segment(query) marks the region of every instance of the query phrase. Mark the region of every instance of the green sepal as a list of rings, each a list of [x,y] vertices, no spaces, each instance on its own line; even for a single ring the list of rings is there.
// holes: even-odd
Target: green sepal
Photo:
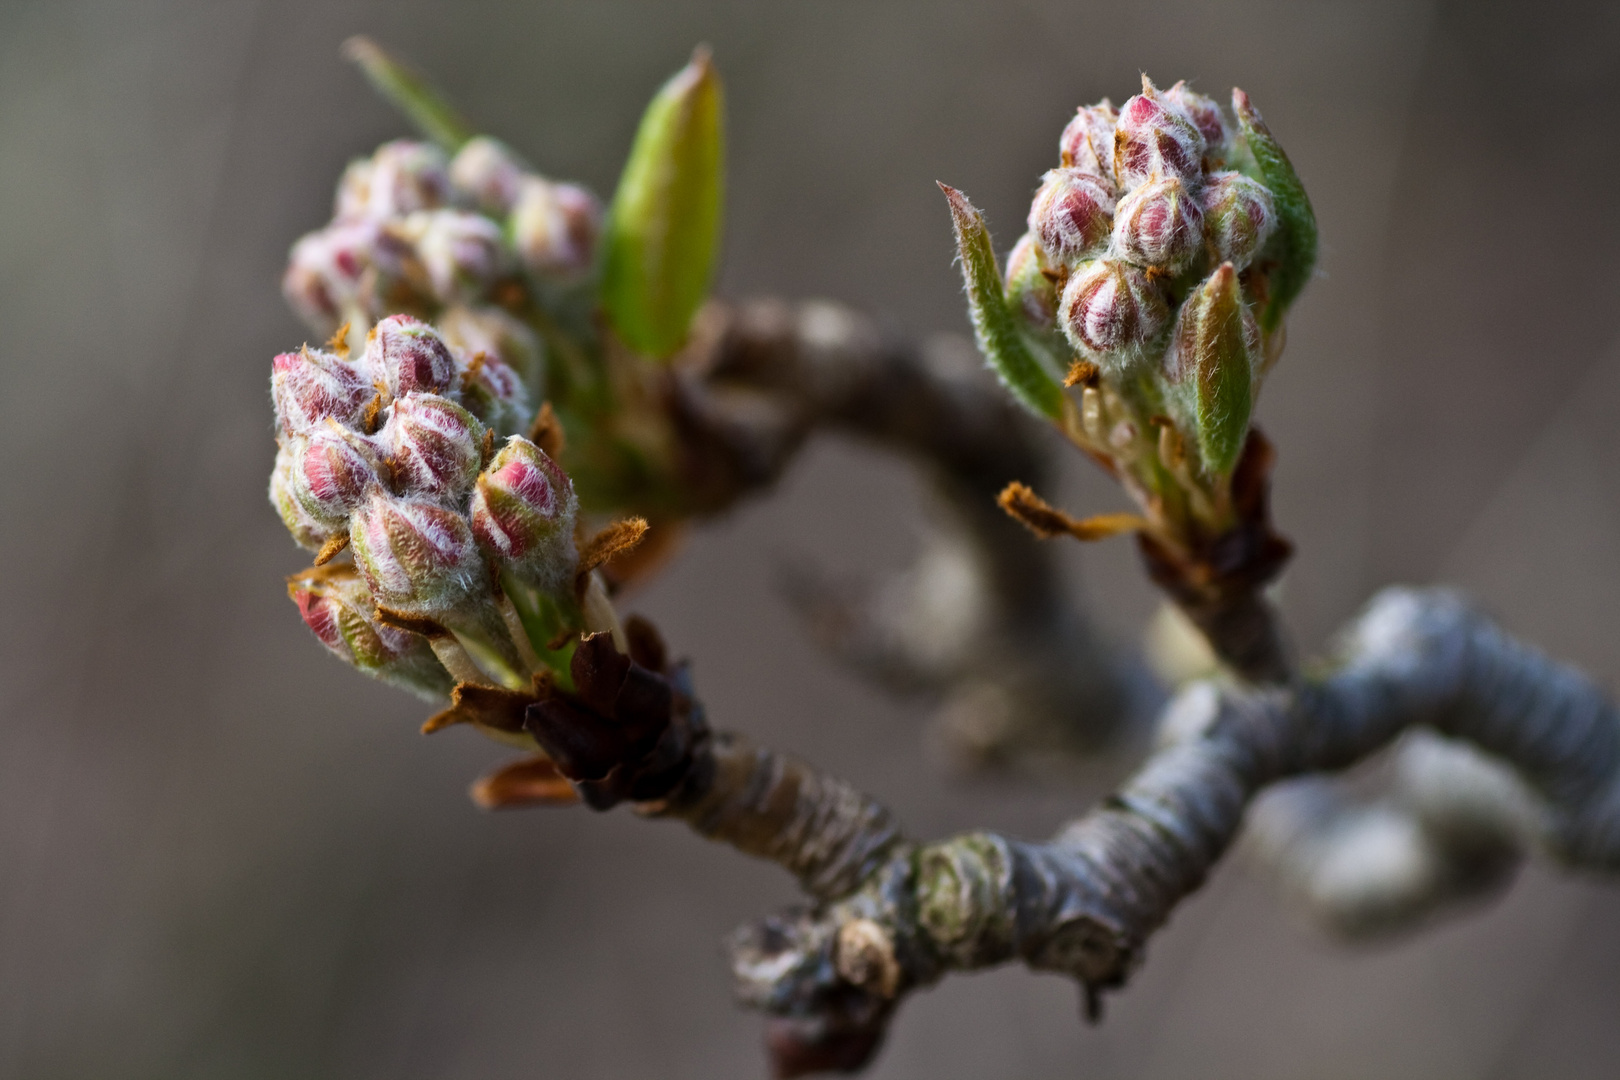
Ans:
[[[1051,420],[1060,419],[1063,402],[1062,388],[1032,352],[1005,297],[1001,275],[984,219],[961,192],[940,182],[950,207],[972,324],[980,350],[1007,389],[1028,409]]]
[[[635,351],[662,360],[684,343],[694,315],[708,295],[718,255],[723,207],[724,120],[722,87],[707,50],[700,47],[689,64],[669,80],[652,99],[642,119],[610,207],[604,241],[605,257],[600,296],[602,307],[618,336]]]
[[[1193,390],[1198,447],[1206,472],[1218,475],[1229,474],[1235,466],[1246,441],[1252,407],[1253,340],[1245,325],[1246,313],[1240,285],[1231,263],[1219,267],[1186,302],[1182,318],[1187,321],[1178,333],[1175,348],[1189,351],[1181,360]]]
[[[343,55],[358,66],[377,92],[401,111],[422,135],[453,154],[474,135],[471,127],[435,88],[401,61],[366,36],[349,38],[343,45]]]
[[[1278,214],[1277,229],[1268,247],[1276,255],[1277,264],[1269,276],[1267,297],[1259,318],[1261,328],[1268,334],[1276,330],[1290,306],[1311,278],[1317,254],[1318,234],[1314,213],[1303,185],[1287,156],[1243,91],[1233,89],[1233,108],[1248,147],[1263,181],[1272,194]]]

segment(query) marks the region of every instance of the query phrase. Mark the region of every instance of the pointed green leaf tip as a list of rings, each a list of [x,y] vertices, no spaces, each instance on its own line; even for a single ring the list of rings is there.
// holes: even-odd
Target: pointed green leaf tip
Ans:
[[[364,35],[346,40],[342,47],[343,56],[358,65],[376,91],[399,109],[422,135],[452,154],[473,136],[470,127],[436,89],[400,61]]]
[[[939,182],[950,207],[970,313],[979,348],[1008,390],[1027,408],[1050,419],[1059,419],[1063,400],[1062,390],[1037,360],[1020,334],[1014,314],[1005,300],[1001,276],[984,219],[961,192]]]
[[[1289,307],[1306,285],[1314,268],[1317,251],[1317,227],[1313,210],[1303,185],[1286,155],[1244,91],[1234,88],[1232,100],[1234,112],[1261,174],[1261,178],[1273,195],[1278,212],[1278,229],[1271,245],[1280,262],[1270,276],[1269,295],[1260,316],[1261,327],[1268,333],[1277,329]]]
[[[660,89],[646,109],[613,200],[607,230],[600,303],[621,339],[638,352],[662,359],[676,351],[686,338],[693,316],[708,294],[718,253],[722,214],[724,133],[722,88],[707,49],[699,47],[691,62]]]
[[[1182,354],[1179,363],[1191,372],[1199,450],[1206,470],[1213,474],[1228,474],[1235,466],[1246,439],[1252,407],[1251,375],[1254,358],[1253,322],[1245,327],[1246,313],[1234,265],[1225,262],[1186,300],[1175,346]]]

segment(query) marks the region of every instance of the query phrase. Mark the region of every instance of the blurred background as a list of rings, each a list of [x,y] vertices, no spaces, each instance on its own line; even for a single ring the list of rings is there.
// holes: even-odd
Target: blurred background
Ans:
[[[1467,587],[1511,628],[1611,683],[1620,671],[1620,296],[1620,140],[1610,107],[1620,63],[1620,10],[1609,4],[1170,2],[847,3],[503,2],[10,0],[0,5],[0,775],[0,1077],[746,1077],[763,1073],[759,1018],[733,1008],[719,938],[795,897],[786,874],[623,812],[479,813],[464,789],[503,752],[463,730],[421,739],[422,706],[326,657],[286,601],[281,577],[304,564],[263,497],[272,455],[267,362],[306,336],[277,293],[288,244],[325,220],[340,167],[405,128],[337,55],[345,36],[366,31],[428,71],[481,127],[512,142],[545,172],[610,191],[643,102],[699,41],[711,42],[730,94],[730,207],[722,294],[839,298],[916,333],[966,329],[938,178],[970,192],[1006,248],[1075,105],[1134,92],[1140,70],[1221,96],[1235,82],[1250,92],[1307,181],[1325,238],[1320,277],[1298,306],[1259,417],[1280,447],[1275,517],[1298,544],[1283,602],[1301,644],[1314,649],[1382,583],[1447,581]],[[1501,902],[1379,949],[1343,950],[1293,918],[1263,875],[1234,857],[1151,945],[1147,965],[1096,1029],[1081,1025],[1073,985],[1016,968],[951,980],[906,1005],[872,1077],[1614,1077],[1620,1063],[1620,886],[1530,867]],[[923,753],[924,709],[884,698],[815,652],[775,587],[783,560],[805,557],[858,573],[903,566],[927,507],[907,466],[850,443],[818,440],[772,496],[700,530],[671,570],[631,600],[689,657],[715,722],[797,751],[889,801],[915,836],[986,826],[1038,837],[1090,804],[1128,761],[1067,782],[951,778]],[[1155,603],[1128,543],[1068,551],[1075,587],[1116,641],[1134,643]],[[1076,460],[1057,496],[1083,513],[1120,508],[1120,495]]]

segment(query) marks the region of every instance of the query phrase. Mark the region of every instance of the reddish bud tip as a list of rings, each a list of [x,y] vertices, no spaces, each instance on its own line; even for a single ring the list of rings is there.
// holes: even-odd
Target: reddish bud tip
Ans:
[[[1043,272],[1039,247],[1032,233],[1025,233],[1007,257],[1006,292],[1009,303],[1022,313],[1030,325],[1049,330],[1055,325],[1058,303],[1056,283]]]
[[[456,210],[437,210],[411,216],[406,223],[405,234],[413,240],[416,254],[427,274],[437,300],[443,303],[478,299],[506,269],[506,255],[499,226],[487,217],[474,213]]]
[[[370,158],[351,162],[340,181],[336,199],[335,215],[339,220],[365,218],[377,220],[440,207],[448,201],[451,188],[444,154],[432,144],[407,140],[396,140],[380,146]]]
[[[1198,252],[1202,244],[1203,218],[1198,202],[1190,194],[1184,181],[1178,176],[1165,176],[1146,181],[1121,199],[1112,226],[1115,253],[1136,264],[1175,273],[1184,268]]]
[[[1201,135],[1207,152],[1218,152],[1226,143],[1228,135],[1225,119],[1218,104],[1212,98],[1189,89],[1184,81],[1179,81],[1163,94],[1166,104],[1179,110],[1190,119]]]
[[[379,437],[389,454],[395,487],[402,493],[435,497],[449,503],[458,503],[480,472],[486,430],[483,424],[463,407],[440,395],[412,392],[397,398],[390,407],[389,417]]]
[[[357,566],[378,603],[411,614],[434,617],[457,607],[478,591],[487,587],[488,576],[463,515],[430,500],[396,497],[374,486],[351,517],[351,544]]]
[[[391,397],[397,398],[411,392],[444,393],[453,387],[458,368],[451,353],[434,328],[407,315],[392,315],[378,322],[368,338],[364,361],[373,381],[384,388]]]
[[[1115,204],[1113,193],[1108,183],[1089,173],[1073,168],[1048,171],[1033,202],[1028,219],[1028,226],[1048,256],[1055,262],[1069,266],[1083,259],[1100,253],[1108,241]]]
[[[524,181],[512,213],[510,226],[513,242],[521,259],[532,272],[544,277],[575,277],[587,270],[594,259],[602,222],[601,205],[589,191],[576,185],[551,182],[532,175]]]
[[[329,421],[297,442],[296,467],[291,477],[294,496],[311,518],[337,532],[346,528],[350,511],[359,504],[369,486],[378,482],[376,448],[368,438]]]
[[[1123,190],[1129,191],[1156,176],[1178,176],[1193,183],[1199,177],[1205,145],[1203,137],[1191,119],[1171,104],[1144,78],[1144,92],[1129,99],[1121,109],[1115,137],[1114,164],[1117,182]]]
[[[1066,168],[1074,168],[1101,178],[1112,187],[1114,183],[1114,134],[1120,112],[1105,98],[1097,105],[1082,107],[1065,128],[1060,138],[1061,163]]]
[[[1165,300],[1140,269],[1122,261],[1107,259],[1087,264],[1070,277],[1061,299],[1059,318],[1065,334],[1076,348],[1104,359],[1118,358],[1160,336],[1168,325],[1170,314]]]
[[[525,578],[550,589],[571,581],[576,556],[571,537],[578,504],[570,479],[552,459],[527,439],[513,436],[497,454],[477,481],[469,512],[472,530],[479,544],[495,558],[522,571]]]
[[[306,347],[298,351],[277,355],[272,362],[271,388],[278,432],[284,435],[309,433],[329,419],[343,425],[351,425],[357,421],[374,395],[374,391],[357,366],[330,352]]]
[[[452,188],[459,201],[493,217],[504,218],[515,205],[523,179],[529,170],[515,153],[503,143],[486,136],[479,136],[468,141],[449,163],[449,177]]]
[[[1210,175],[1199,199],[1203,208],[1205,238],[1219,260],[1231,262],[1238,270],[1245,268],[1270,236],[1276,224],[1277,212],[1271,192],[1258,181],[1237,172],[1218,172]]]

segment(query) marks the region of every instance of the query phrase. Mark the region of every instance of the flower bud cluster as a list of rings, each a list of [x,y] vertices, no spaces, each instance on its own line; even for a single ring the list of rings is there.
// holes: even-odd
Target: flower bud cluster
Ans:
[[[1078,354],[1108,370],[1124,370],[1161,351],[1182,298],[1216,267],[1229,262],[1240,273],[1253,262],[1273,230],[1277,216],[1271,193],[1259,179],[1227,167],[1247,160],[1241,137],[1215,102],[1180,83],[1163,92],[1144,78],[1142,92],[1117,109],[1108,101],[1080,109],[1060,135],[1060,166],[1046,174],[1030,208],[1027,234],[1008,263],[1007,292],[1039,329],[1059,329]],[[1035,281],[1035,265],[1048,284]]]
[[[579,280],[594,262],[601,223],[601,206],[593,195],[577,185],[554,182],[533,172],[513,152],[495,140],[482,136],[469,141],[451,158],[431,144],[407,140],[387,142],[369,158],[352,162],[339,183],[332,222],[294,244],[283,280],[283,293],[297,314],[318,333],[329,334],[346,321],[364,326],[391,312],[410,311],[432,321],[452,305],[496,306],[512,282],[565,283]]]
[[[293,597],[320,640],[363,670],[419,685],[419,655],[372,615],[380,607],[404,619],[428,620],[460,636],[482,634],[498,622],[496,580],[503,572],[549,595],[570,591],[577,558],[572,540],[577,501],[567,475],[536,446],[512,432],[510,422],[530,415],[522,384],[506,364],[481,352],[467,361],[433,327],[406,315],[383,318],[372,330],[358,360],[310,347],[276,357],[271,367],[278,449],[270,499],[300,545],[332,554],[348,543],[355,559],[350,576],[295,588]]]

